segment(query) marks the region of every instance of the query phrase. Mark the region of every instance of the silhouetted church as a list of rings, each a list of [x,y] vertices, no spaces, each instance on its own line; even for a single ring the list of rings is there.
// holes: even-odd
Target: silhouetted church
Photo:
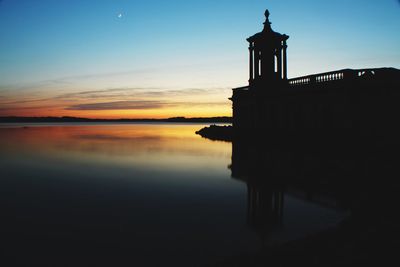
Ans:
[[[269,18],[269,10],[265,12],[266,19],[263,30],[247,39],[249,43],[249,82],[248,86],[233,89],[233,95],[230,99],[233,103],[233,126],[236,132],[252,133],[269,131],[302,132],[311,132],[339,130],[348,130],[366,133],[386,132],[390,129],[397,128],[397,122],[400,111],[399,99],[400,71],[393,68],[367,69],[357,70],[347,69],[290,79],[287,76],[287,45],[288,35],[278,33],[272,30]]]

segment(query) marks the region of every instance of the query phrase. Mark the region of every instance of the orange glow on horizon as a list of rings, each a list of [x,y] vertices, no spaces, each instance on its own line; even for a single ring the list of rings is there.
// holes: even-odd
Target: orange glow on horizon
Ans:
[[[127,119],[135,119],[148,118],[161,119],[175,117],[211,117],[232,116],[231,108],[227,102],[227,105],[210,107],[205,109],[200,107],[176,108],[151,109],[147,110],[83,110],[85,111],[77,110],[69,110],[54,108],[45,108],[41,109],[37,108],[13,109],[9,109],[6,111],[0,112],[0,116],[38,117],[61,117],[65,116],[98,119],[120,119],[118,118]]]
[[[107,90],[101,91],[92,90],[89,95],[87,91],[45,91],[41,90],[29,93],[13,92],[0,98],[0,116],[39,117],[61,117],[66,116],[99,119],[109,119],[130,118],[134,119],[147,118],[153,118],[158,119],[174,117],[209,117],[232,116],[232,110],[231,103],[228,99],[231,93],[229,89],[209,91],[199,89],[198,91],[194,90],[169,91],[163,95],[161,91],[154,94],[151,92],[143,92],[147,96],[139,97],[128,95],[134,93],[119,92],[112,96]]]

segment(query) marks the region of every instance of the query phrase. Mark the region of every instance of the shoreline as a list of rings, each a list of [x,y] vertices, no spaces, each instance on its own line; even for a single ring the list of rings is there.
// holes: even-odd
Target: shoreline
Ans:
[[[96,119],[73,117],[20,117],[10,116],[8,117],[0,117],[0,123],[75,123],[73,122],[80,123],[121,123],[144,122],[156,122],[179,123],[232,123],[232,117],[225,117],[227,116],[219,117],[195,117],[191,118],[181,117],[176,117],[161,119],[144,118],[138,119]]]

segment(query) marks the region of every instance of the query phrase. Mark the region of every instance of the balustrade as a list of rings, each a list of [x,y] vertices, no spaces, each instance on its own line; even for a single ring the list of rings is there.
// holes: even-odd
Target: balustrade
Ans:
[[[289,85],[292,86],[307,85],[317,83],[323,83],[335,81],[346,80],[359,77],[363,77],[366,74],[370,74],[375,75],[376,71],[375,69],[350,70],[349,69],[347,70],[342,70],[334,72],[324,73],[313,75],[306,76],[290,79],[288,81]]]

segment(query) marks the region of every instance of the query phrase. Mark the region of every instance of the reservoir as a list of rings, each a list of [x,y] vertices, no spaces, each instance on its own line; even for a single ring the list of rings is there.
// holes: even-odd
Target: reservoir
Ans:
[[[2,220],[1,235],[7,251],[16,265],[91,266],[162,266],[211,266],[242,254],[252,253],[263,248],[301,238],[334,226],[346,216],[345,212],[321,201],[311,201],[294,190],[280,190],[284,201],[280,204],[279,221],[272,221],[262,214],[266,209],[251,210],[249,188],[243,180],[232,178],[232,143],[207,140],[194,133],[206,125],[200,124],[105,124],[61,124],[5,124],[0,127],[0,198],[2,205]]]

